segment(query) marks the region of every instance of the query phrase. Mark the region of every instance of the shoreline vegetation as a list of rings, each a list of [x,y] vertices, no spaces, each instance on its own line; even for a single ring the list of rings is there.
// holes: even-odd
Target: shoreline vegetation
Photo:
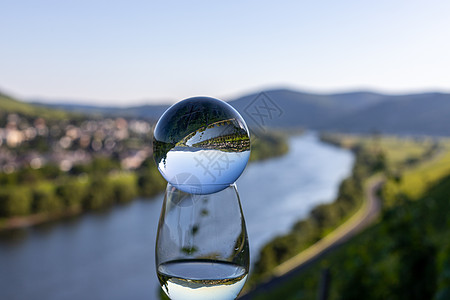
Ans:
[[[150,198],[164,191],[166,182],[157,169],[152,157],[148,157],[136,171],[127,171],[121,170],[120,166],[112,160],[107,158],[96,158],[89,164],[76,166],[69,172],[65,173],[58,170],[57,166],[48,165],[38,169],[23,169],[11,174],[0,173],[0,181],[2,185],[0,192],[0,232],[27,227],[47,222],[54,221],[82,214],[83,212],[105,210],[117,204],[126,204],[137,198]],[[287,154],[289,148],[286,135],[278,132],[259,133],[257,137],[252,140],[250,161],[258,161]]]
[[[374,223],[344,244],[314,261],[295,275],[279,283],[263,293],[252,293],[252,299],[262,300],[275,299],[317,299],[318,294],[325,292],[329,295],[329,299],[438,299],[448,299],[450,295],[450,228],[450,218],[447,213],[450,208],[447,195],[450,189],[450,143],[448,139],[438,139],[426,137],[412,138],[375,135],[359,135],[327,134],[322,136],[322,141],[341,147],[352,149],[357,155],[351,181],[356,180],[366,186],[376,177],[384,182],[378,191],[378,196],[381,201],[381,212],[379,221]],[[288,235],[276,238],[264,248],[263,253],[256,265],[263,263],[281,261],[288,256],[285,252],[296,252],[283,246],[289,241],[291,247],[300,247],[294,243],[303,238],[300,224],[318,222],[314,208],[309,217],[305,220],[299,221]],[[255,286],[270,276],[274,268],[266,268],[265,273],[257,273],[255,278],[250,278],[251,285]],[[337,199],[330,207],[336,207],[348,188],[344,188],[349,179],[345,179],[341,185]],[[327,291],[318,288],[324,284],[322,278],[326,272],[328,278]],[[329,223],[336,214],[331,212],[328,217],[321,219],[322,223]],[[317,229],[309,235],[317,238]],[[362,202],[362,194],[357,202]],[[320,231],[326,235],[327,230]]]
[[[373,174],[385,169],[385,157],[382,151],[378,150],[372,153],[368,149],[359,147],[352,146],[347,148],[351,149],[355,155],[355,162],[352,170],[352,174],[341,182],[335,201],[327,204],[320,204],[312,209],[307,217],[296,222],[288,234],[276,237],[261,249],[259,258],[254,265],[254,270],[247,284],[248,289],[254,288],[259,284],[268,280],[273,276],[276,268],[284,262],[321,240],[351,217],[360,207],[363,203],[365,180]],[[334,136],[328,135],[321,135],[321,141],[330,144],[337,146],[342,146]]]

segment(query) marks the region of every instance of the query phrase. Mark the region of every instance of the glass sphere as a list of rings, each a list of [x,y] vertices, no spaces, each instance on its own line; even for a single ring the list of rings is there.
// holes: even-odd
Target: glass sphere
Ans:
[[[240,114],[230,105],[223,101],[208,97],[193,97],[181,101],[171,106],[160,118],[154,130],[153,153],[156,164],[163,177],[171,184],[181,191],[193,194],[208,194],[220,191],[236,181],[243,171],[248,161],[250,154],[250,140],[248,128]]]

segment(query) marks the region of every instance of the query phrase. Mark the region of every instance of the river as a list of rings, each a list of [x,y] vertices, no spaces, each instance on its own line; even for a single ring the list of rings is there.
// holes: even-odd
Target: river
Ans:
[[[154,257],[154,248],[157,224],[162,203],[162,195],[152,200],[136,200],[126,206],[117,206],[103,213],[88,213],[70,220],[38,226],[23,230],[20,237],[13,240],[0,240],[0,298],[12,300],[17,299],[75,300],[82,299],[139,299],[154,300],[158,299],[158,284],[155,272]],[[314,132],[290,138],[290,152],[282,157],[253,163],[248,166],[237,183],[246,220],[252,260],[256,258],[261,247],[272,238],[288,231],[295,222],[306,215],[317,204],[331,201],[335,198],[340,182],[350,174],[354,158],[351,152],[322,143]]]

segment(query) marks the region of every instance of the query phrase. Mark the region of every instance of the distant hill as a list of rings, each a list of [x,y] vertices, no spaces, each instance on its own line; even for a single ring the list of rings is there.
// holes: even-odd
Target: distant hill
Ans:
[[[264,91],[264,94],[270,99],[268,105],[270,106],[272,101],[279,108],[281,115],[263,120],[270,126],[277,127],[316,127],[323,123],[324,120],[330,120],[347,113],[350,113],[380,102],[384,99],[384,95],[368,92],[359,92],[325,95],[314,94],[284,89]],[[85,113],[128,116],[133,117],[143,117],[151,119],[158,119],[163,112],[170,106],[168,105],[151,105],[133,106],[124,108],[120,107],[107,107],[83,105],[71,104],[51,104],[35,103],[43,106]],[[261,105],[258,97],[259,93],[254,93],[229,101],[228,102],[240,112],[247,121],[251,123],[251,109]],[[263,108],[260,112],[264,113]]]
[[[283,89],[266,91],[264,93],[269,99],[268,107],[274,102],[279,109],[280,113],[269,118],[264,118],[264,122],[269,126],[276,127],[303,127],[315,129],[320,127],[326,122],[371,106],[385,100],[383,95],[367,92],[358,92],[338,94],[313,94]],[[258,111],[263,114],[268,112],[262,106],[263,102],[259,100],[258,96],[262,98],[261,94],[251,94],[229,102],[232,105],[240,112],[247,121],[251,123],[259,123],[262,121],[253,115],[257,114],[256,107],[259,107]]]
[[[45,100],[39,99],[33,99],[30,103],[37,106],[77,113],[99,116],[112,116],[131,117],[135,117],[144,118],[152,120],[157,120],[170,105],[144,105],[123,107],[113,106],[101,106],[81,104],[76,104],[75,102],[69,103],[46,103]]]
[[[259,127],[263,122],[265,126],[276,128],[294,128],[301,127],[318,130],[331,130],[353,132],[374,132],[397,134],[450,135],[450,94],[438,93],[427,93],[403,95],[388,95],[379,93],[363,91],[329,94],[316,94],[284,89],[267,90],[261,94],[257,93],[245,95],[228,102],[240,112],[250,127]],[[102,107],[59,104],[61,105],[49,105],[50,107],[90,113],[146,118],[156,120],[167,109],[169,105],[148,105],[123,108],[115,107]]]
[[[360,132],[369,132],[378,131],[383,133],[387,133],[419,135],[450,135],[450,94],[436,93],[419,94],[396,96],[385,96],[384,101],[373,105],[324,123],[317,128],[320,129],[332,129],[337,131]]]
[[[62,103],[50,104],[45,103],[34,100],[32,103],[38,106],[61,110],[78,113],[96,115],[116,116],[129,117],[138,117],[143,118],[152,119],[156,120],[170,105],[148,105],[125,107],[121,107],[109,106],[111,107],[89,105],[75,104],[66,104]]]
[[[66,118],[69,114],[67,112],[46,107],[30,104],[25,102],[19,101],[1,92],[0,93],[0,117],[6,114],[11,113],[23,114],[22,115],[33,117],[40,117],[58,119]]]

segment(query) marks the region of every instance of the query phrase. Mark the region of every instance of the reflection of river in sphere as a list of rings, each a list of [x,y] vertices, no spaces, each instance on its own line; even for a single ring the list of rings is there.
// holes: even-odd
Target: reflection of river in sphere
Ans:
[[[171,106],[160,118],[155,128],[153,146],[155,161],[163,177],[175,187],[185,192],[197,194],[208,194],[222,190],[237,180],[243,171],[248,161],[250,154],[250,141],[248,129],[243,119],[237,111],[227,103],[217,99],[206,97],[193,97],[181,101]],[[179,174],[192,174],[181,182],[172,178],[179,178]]]

